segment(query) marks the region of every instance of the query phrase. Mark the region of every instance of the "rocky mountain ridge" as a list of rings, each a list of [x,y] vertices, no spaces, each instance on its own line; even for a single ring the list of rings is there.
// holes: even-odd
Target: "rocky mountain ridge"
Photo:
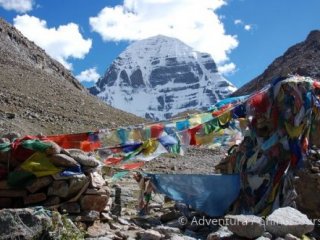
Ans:
[[[0,102],[1,106],[0,111],[0,132],[13,131],[17,131],[23,134],[31,134],[40,133],[47,134],[66,133],[84,131],[91,131],[103,127],[112,127],[144,122],[144,120],[135,116],[113,108],[108,106],[95,97],[90,95],[86,89],[72,76],[71,72],[66,69],[59,63],[47,55],[44,50],[39,47],[25,37],[15,28],[4,20],[0,18]]]
[[[291,47],[281,56],[275,59],[267,68],[263,73],[247,83],[240,88],[232,94],[233,96],[240,95],[245,95],[253,92],[262,88],[273,81],[276,78],[282,76],[286,76],[289,74],[296,74],[304,76],[309,76],[320,80],[320,30],[315,30],[310,32],[306,39],[306,40]]]

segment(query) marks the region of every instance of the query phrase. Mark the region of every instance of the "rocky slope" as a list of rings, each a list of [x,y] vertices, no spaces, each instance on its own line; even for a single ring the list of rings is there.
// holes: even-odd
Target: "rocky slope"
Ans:
[[[218,73],[216,65],[214,61],[209,54],[197,52],[179,40],[160,35],[133,43],[113,61],[112,65],[108,68],[105,74],[90,91],[112,106],[132,113],[142,117],[157,120],[167,119],[181,112],[192,109],[206,109],[220,99],[224,98],[236,89],[235,87]]]
[[[281,76],[286,76],[289,74],[296,74],[313,77],[319,79],[320,79],[320,33],[319,29],[314,31],[310,32],[306,40],[291,47],[280,57],[274,60],[262,74],[250,81],[246,84],[237,90],[233,95],[244,95],[255,91],[262,88],[267,84],[271,82],[275,78]]]
[[[113,108],[106,105],[95,97],[89,94],[72,75],[72,74],[59,63],[48,56],[43,49],[40,48],[26,38],[15,28],[0,18],[0,128],[0,132],[11,131],[18,131],[23,134],[37,133],[41,132],[44,134],[75,132],[93,130],[97,128],[132,124],[141,122],[144,120],[135,116]]]

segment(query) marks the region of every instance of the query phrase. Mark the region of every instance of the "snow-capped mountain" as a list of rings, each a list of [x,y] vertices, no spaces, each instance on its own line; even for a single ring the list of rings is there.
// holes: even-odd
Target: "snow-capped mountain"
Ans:
[[[104,75],[90,91],[92,94],[96,95],[112,106],[148,119],[159,120],[167,119],[179,113],[193,109],[199,109],[203,110],[235,91],[236,87],[229,82],[217,72],[216,64],[209,54],[197,52],[179,40],[174,38],[159,35],[147,39],[138,41],[132,44],[115,59]]]

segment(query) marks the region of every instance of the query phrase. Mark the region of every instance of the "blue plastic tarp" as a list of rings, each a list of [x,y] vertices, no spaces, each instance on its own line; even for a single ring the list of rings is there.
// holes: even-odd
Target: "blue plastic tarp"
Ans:
[[[146,174],[149,176],[157,191],[167,196],[171,199],[176,201],[180,201],[191,206],[193,208],[203,212],[210,216],[223,216],[229,209],[231,205],[237,198],[240,190],[240,179],[239,175],[204,175],[182,174]]]

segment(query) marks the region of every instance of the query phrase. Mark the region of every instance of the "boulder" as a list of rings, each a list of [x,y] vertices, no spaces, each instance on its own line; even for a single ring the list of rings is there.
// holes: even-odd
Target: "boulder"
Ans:
[[[48,196],[58,196],[62,198],[66,198],[68,196],[69,192],[69,187],[67,182],[65,181],[53,181],[52,185],[48,188]]]
[[[88,178],[83,174],[79,175],[72,176],[74,177],[70,179],[69,182],[68,197],[71,197],[77,194],[85,185],[88,181]]]
[[[90,175],[90,187],[95,188],[102,188],[105,184],[106,186],[106,182],[101,175],[97,172],[92,172],[88,175]]]
[[[229,239],[233,236],[233,232],[232,232],[227,228],[229,227],[223,226],[219,228],[218,231],[212,233],[207,236],[207,240],[216,240],[225,239]]]
[[[51,156],[50,155],[50,159],[53,164],[58,167],[64,167],[62,168],[70,167],[74,167],[78,166],[78,163],[72,158],[65,154],[55,154]]]
[[[82,211],[83,210],[94,210],[100,212],[102,212],[105,208],[107,206],[109,197],[106,195],[85,195],[81,198],[80,202]]]
[[[261,217],[259,217],[252,215],[228,215],[226,216],[225,217],[227,226],[230,231],[239,236],[251,239],[256,238],[261,236],[265,230],[264,221]]]
[[[143,240],[160,240],[162,237],[162,235],[158,232],[154,230],[148,229],[150,230],[147,230],[139,234],[140,235],[140,239]]]
[[[270,215],[266,218],[266,227],[267,231],[271,233],[272,235],[277,236],[283,237],[289,234],[300,237],[305,234],[313,231],[314,227],[314,223],[310,220],[309,220],[307,216],[303,214],[299,211],[293,208],[289,207],[281,208],[276,210]]]
[[[26,188],[29,192],[34,193],[41,189],[42,188],[46,187],[47,186],[51,183],[52,183],[53,180],[51,176],[47,176],[43,177],[40,177],[36,179],[30,184],[26,186]]]
[[[59,154],[61,153],[61,149],[62,149],[59,145],[54,142],[50,141],[47,142],[45,142],[50,144],[50,147],[49,147],[45,150],[46,154],[50,156],[50,155]]]
[[[15,239],[22,239],[26,240],[37,239],[44,239],[43,237],[47,234],[52,224],[51,219],[46,213],[44,209],[34,208],[36,209],[28,208],[22,209],[6,209],[0,210],[0,239],[4,240]]]
[[[94,157],[93,156],[89,156],[85,153],[81,151],[74,151],[70,150],[72,151],[68,151],[70,156],[80,164],[80,165],[90,167],[95,167],[99,166],[100,162]]]

